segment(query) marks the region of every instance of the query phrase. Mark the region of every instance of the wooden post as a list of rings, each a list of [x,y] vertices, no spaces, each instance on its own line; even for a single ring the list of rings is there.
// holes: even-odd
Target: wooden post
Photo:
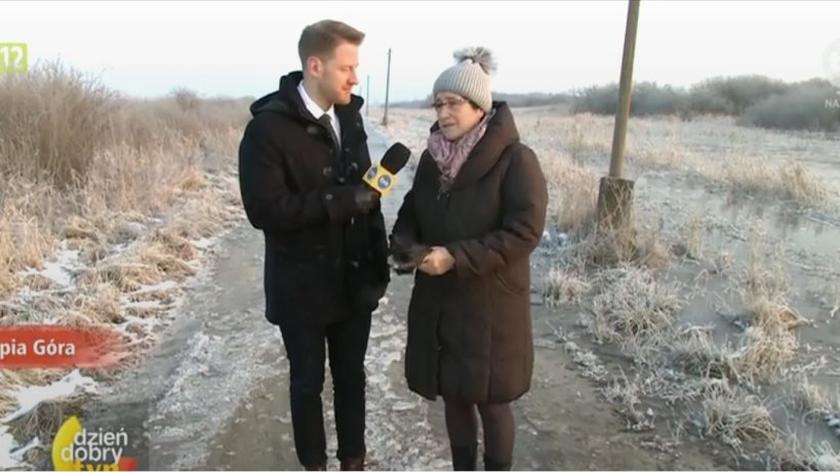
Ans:
[[[616,113],[609,177],[621,178],[623,173],[626,133],[629,116],[632,90],[632,82],[636,36],[639,11],[639,0],[630,0],[628,12],[621,69],[619,97]]]
[[[631,248],[635,239],[632,224],[632,207],[634,182],[623,178],[623,169],[627,126],[629,117],[632,89],[632,76],[640,0],[629,0],[619,90],[619,100],[617,105],[609,174],[600,181],[599,194],[596,211],[599,232],[606,233],[617,237],[617,249],[626,255],[626,250]]]
[[[388,125],[388,117],[389,97],[390,79],[391,57],[391,50],[389,47],[388,54],[388,58],[386,80],[385,108],[382,123],[383,127]]]

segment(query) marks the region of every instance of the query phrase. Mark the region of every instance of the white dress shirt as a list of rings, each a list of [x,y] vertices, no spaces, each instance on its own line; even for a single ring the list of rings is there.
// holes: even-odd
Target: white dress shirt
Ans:
[[[335,112],[334,105],[331,105],[329,109],[325,111],[309,96],[305,89],[303,81],[302,79],[298,85],[297,89],[308,111],[318,120],[323,114],[327,114],[330,118],[333,129],[338,140],[339,148],[341,145],[341,135],[340,124]]]

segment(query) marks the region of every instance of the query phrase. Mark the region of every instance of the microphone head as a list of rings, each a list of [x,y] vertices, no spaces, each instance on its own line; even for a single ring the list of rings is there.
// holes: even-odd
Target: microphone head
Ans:
[[[411,155],[411,151],[401,143],[397,142],[390,147],[385,153],[380,161],[380,165],[392,174],[397,174],[407,163]]]

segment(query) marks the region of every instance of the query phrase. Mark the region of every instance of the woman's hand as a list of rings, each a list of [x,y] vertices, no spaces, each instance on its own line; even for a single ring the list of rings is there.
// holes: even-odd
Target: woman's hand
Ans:
[[[427,254],[418,268],[421,271],[429,275],[435,276],[445,274],[453,268],[455,263],[455,259],[445,247],[437,246],[433,246],[428,254]]]

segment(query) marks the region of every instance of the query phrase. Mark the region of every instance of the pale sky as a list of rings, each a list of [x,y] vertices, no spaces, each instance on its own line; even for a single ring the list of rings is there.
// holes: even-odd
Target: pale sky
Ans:
[[[439,73],[454,62],[451,52],[464,46],[483,45],[493,50],[500,68],[492,78],[495,92],[565,92],[573,88],[618,81],[627,7],[626,1],[580,2],[508,2],[229,2],[137,3],[65,2],[51,3],[25,2],[0,4],[0,42],[27,42],[30,60],[61,58],[64,63],[96,75],[108,86],[135,96],[157,96],[183,85],[203,95],[260,96],[276,89],[279,76],[300,67],[296,51],[298,36],[305,25],[327,18],[344,21],[367,33],[360,52],[360,80],[370,74],[372,103],[383,102],[387,49],[392,47],[391,100],[405,100],[426,97]],[[641,0],[634,80],[684,86],[718,75],[760,74],[789,81],[828,76],[822,61],[830,45],[840,39],[840,2],[757,2],[673,2]]]

